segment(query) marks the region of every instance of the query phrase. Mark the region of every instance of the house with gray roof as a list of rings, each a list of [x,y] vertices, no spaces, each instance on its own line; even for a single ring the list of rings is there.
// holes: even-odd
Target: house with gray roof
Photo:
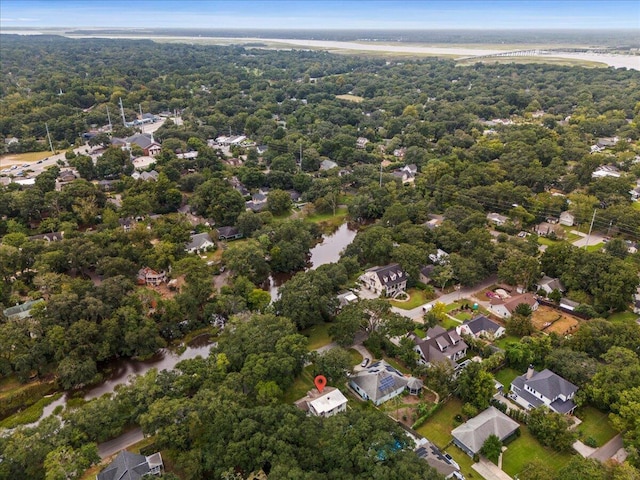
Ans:
[[[456,327],[456,331],[461,335],[472,335],[474,338],[487,337],[497,338],[501,336],[505,333],[505,328],[501,325],[483,315],[478,315],[470,320],[466,321],[460,326]]]
[[[538,281],[536,286],[537,290],[542,290],[549,294],[556,290],[562,293],[566,291],[566,289],[562,283],[558,278],[553,278],[545,275]]]
[[[436,470],[447,479],[453,477],[454,472],[459,472],[458,468],[452,464],[434,444],[425,439],[424,439],[415,451],[416,455],[427,462],[430,466]]]
[[[554,412],[562,414],[572,413],[576,406],[573,399],[578,387],[548,369],[538,372],[530,365],[526,373],[515,378],[511,384],[511,393],[510,397],[516,402],[527,410],[544,405]]]
[[[405,291],[408,277],[405,271],[396,263],[385,266],[381,266],[373,267],[365,271],[359,278],[365,287],[373,291],[379,295],[392,296]]]
[[[31,309],[36,305],[45,301],[42,299],[38,299],[36,300],[31,300],[24,303],[13,306],[3,310],[4,317],[8,320],[19,320],[31,317]]]
[[[188,253],[199,253],[216,245],[211,240],[209,233],[204,232],[206,233],[192,234],[190,238],[190,242],[186,245],[185,250]]]
[[[503,442],[515,434],[519,427],[518,423],[492,406],[451,431],[454,444],[460,448],[472,457],[480,451],[484,443],[491,434],[495,435]]]
[[[337,163],[331,160],[327,159],[324,159],[320,164],[320,170],[327,171],[338,167]]]
[[[242,238],[242,234],[236,227],[228,226],[224,226],[226,227],[221,227],[217,229],[218,235],[219,240],[233,240],[237,239]]]
[[[361,371],[356,373],[349,381],[349,386],[365,400],[370,400],[377,406],[402,393],[408,385],[410,377],[404,377],[404,375],[385,361],[378,361]]]
[[[96,476],[96,480],[138,480],[142,478],[146,475],[161,475],[163,468],[163,463],[161,455],[159,452],[149,456],[138,455],[123,449],[111,463]]]
[[[37,235],[29,236],[28,239],[31,240],[41,240],[45,241],[49,243],[63,240],[64,232],[51,232]]]
[[[440,362],[449,362],[455,369],[458,365],[457,362],[465,356],[468,348],[468,346],[460,336],[458,332],[454,329],[447,331],[442,326],[435,326],[427,330],[425,338],[421,338],[415,335],[410,336],[416,344],[414,349],[419,355],[418,363],[428,366]]]

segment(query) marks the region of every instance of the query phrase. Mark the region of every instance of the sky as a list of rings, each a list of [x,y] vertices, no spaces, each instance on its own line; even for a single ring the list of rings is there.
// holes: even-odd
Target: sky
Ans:
[[[0,29],[6,30],[15,27],[50,27],[191,28],[296,29],[589,29],[619,29],[640,28],[640,1],[636,0],[372,0],[124,0],[0,0]]]

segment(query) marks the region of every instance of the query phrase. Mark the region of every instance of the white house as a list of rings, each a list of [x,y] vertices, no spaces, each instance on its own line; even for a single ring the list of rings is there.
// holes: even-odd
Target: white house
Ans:
[[[618,178],[621,176],[621,172],[614,166],[610,165],[604,165],[597,168],[592,174],[592,178],[600,178],[609,177]]]
[[[405,292],[407,281],[407,275],[398,264],[391,264],[383,267],[374,267],[365,271],[359,278],[366,288],[374,291],[379,295],[393,296],[401,292]]]
[[[548,369],[538,372],[530,365],[526,373],[515,378],[511,384],[511,393],[510,397],[516,402],[527,410],[544,405],[553,411],[563,414],[572,413],[576,406],[573,399],[578,387]]]
[[[294,403],[296,406],[311,415],[322,417],[330,417],[346,410],[348,400],[341,391],[333,387],[326,386],[321,394],[317,389],[310,390],[306,396]]]
[[[575,223],[575,216],[569,212],[565,211],[560,214],[559,219],[561,225],[569,226],[573,226]]]
[[[509,218],[503,215],[496,213],[490,213],[486,216],[488,221],[493,223],[497,226],[502,226],[506,224],[509,219]]]
[[[199,253],[216,245],[211,241],[210,237],[208,233],[201,233],[199,234],[192,234],[190,242],[186,245],[185,250],[188,253]]]
[[[528,293],[505,299],[497,298],[491,298],[489,308],[494,314],[502,318],[510,318],[519,304],[526,304],[530,306],[532,311],[536,311],[539,306],[536,297],[529,293]]]
[[[433,264],[440,265],[446,264],[449,260],[448,261],[449,254],[445,251],[438,248],[435,254],[429,254],[428,257],[429,259]]]

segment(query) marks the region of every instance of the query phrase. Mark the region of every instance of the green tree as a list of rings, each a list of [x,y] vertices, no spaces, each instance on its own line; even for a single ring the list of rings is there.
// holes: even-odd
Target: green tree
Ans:
[[[276,189],[269,192],[267,199],[266,209],[274,215],[282,215],[290,211],[292,205],[292,201],[290,196],[288,192],[281,190]]]
[[[489,402],[495,392],[495,383],[492,375],[485,370],[480,363],[472,362],[464,368],[457,378],[457,386],[456,391],[458,395],[463,401],[471,403],[479,409],[484,410],[489,406]]]
[[[502,443],[499,438],[495,434],[491,434],[484,442],[480,451],[481,454],[483,455],[495,464],[497,464],[500,456],[502,452]]]
[[[549,410],[546,406],[542,406],[532,409],[529,413],[527,421],[527,425],[533,436],[537,438],[541,444],[552,448],[559,451],[566,451],[571,449],[576,437],[576,433],[568,429],[571,424],[568,418],[565,416]]]

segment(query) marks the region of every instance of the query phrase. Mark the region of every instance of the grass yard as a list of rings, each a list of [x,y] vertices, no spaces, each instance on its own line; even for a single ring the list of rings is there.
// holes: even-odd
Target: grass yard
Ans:
[[[348,350],[351,360],[351,364],[355,366],[361,363],[363,359],[362,355],[356,350],[352,348]]]
[[[462,408],[462,401],[452,396],[439,410],[420,427],[416,430],[423,436],[428,439],[440,448],[445,447],[452,439],[451,432],[457,425],[454,424],[454,417],[460,413]]]
[[[640,210],[640,201],[636,201],[632,203],[632,207],[637,210]]]
[[[503,470],[508,474],[513,477],[521,472],[527,464],[536,458],[557,471],[568,462],[571,457],[571,453],[560,453],[542,446],[531,434],[526,426],[520,426],[521,435],[506,446],[508,447],[503,456]]]
[[[328,233],[329,234],[335,231],[338,227],[344,223],[348,214],[347,207],[337,208],[335,216],[331,213],[321,214],[314,214],[304,217],[304,220],[310,222],[318,224],[324,233]]]
[[[567,463],[571,457],[570,453],[560,453],[539,444],[526,426],[520,426],[521,438],[517,438],[507,445],[507,449],[502,458],[502,469],[513,477],[522,471],[526,464],[535,459],[541,460],[552,468],[557,471]]]
[[[586,250],[590,252],[595,252],[599,251],[604,247],[604,243],[599,243],[595,245],[591,245],[587,246]]]
[[[461,312],[454,315],[455,318],[464,322],[464,321],[471,320],[473,317],[473,315],[467,312]]]
[[[629,323],[634,322],[638,319],[639,315],[634,313],[631,311],[627,311],[623,312],[618,312],[611,315],[608,318],[609,321],[619,323]],[[639,201],[635,203],[640,203]]]
[[[602,446],[617,434],[618,432],[613,426],[609,418],[608,414],[590,406],[578,409],[576,416],[583,421],[576,429],[579,434],[582,441],[589,437],[591,437],[596,440],[598,446]]]
[[[520,342],[520,338],[515,336],[511,336],[505,335],[494,342],[495,345],[502,349],[505,349],[508,343],[516,343]]]
[[[501,368],[498,372],[494,373],[494,378],[501,383],[504,387],[505,392],[508,390],[511,383],[516,377],[525,373],[511,368]]]
[[[340,95],[336,95],[336,98],[353,102],[358,103],[362,102],[364,99],[364,97],[362,97],[350,94],[344,94]]]
[[[410,297],[409,301],[404,301],[390,300],[390,303],[394,306],[401,309],[408,310],[418,307],[428,302],[432,299],[430,293],[426,291],[415,288],[407,289],[407,293]]]
[[[439,322],[439,325],[443,327],[446,330],[450,330],[458,326],[460,326],[461,322],[455,320],[447,317],[444,321]]]
[[[332,340],[328,333],[329,325],[327,322],[322,324],[318,324],[301,331],[301,333],[309,339],[309,345],[308,347],[309,351],[315,350],[332,342]]]
[[[308,391],[314,388],[314,379],[312,375],[313,365],[306,366],[303,371],[295,380],[292,386],[285,391],[282,399],[284,404],[293,404],[293,403],[306,395]]]

